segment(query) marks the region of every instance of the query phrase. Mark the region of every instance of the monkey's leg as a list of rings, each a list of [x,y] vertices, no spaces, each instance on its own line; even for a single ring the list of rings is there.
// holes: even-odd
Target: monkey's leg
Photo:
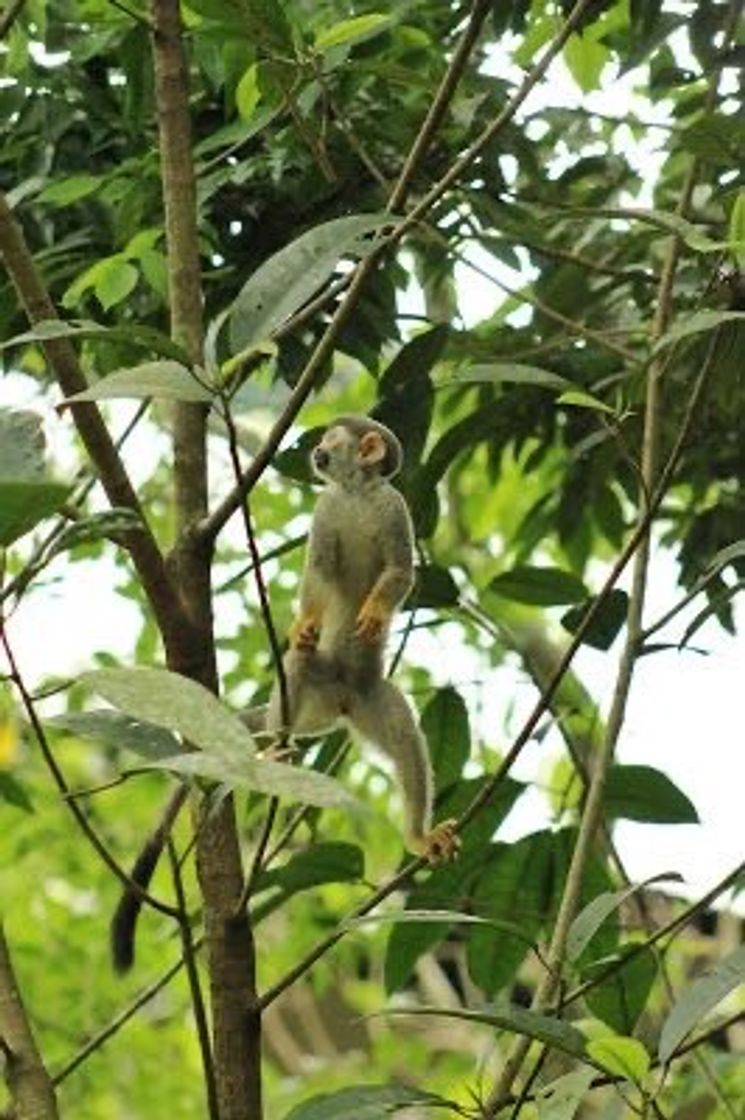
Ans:
[[[327,657],[314,650],[290,649],[283,660],[286,689],[286,702],[287,712],[283,712],[282,692],[279,681],[275,681],[267,709],[264,730],[276,737],[284,735],[303,737],[320,733],[332,728],[342,716],[341,689],[334,663]]]
[[[398,688],[389,680],[378,680],[369,689],[356,695],[348,713],[349,720],[360,734],[382,750],[394,763],[404,799],[406,841],[408,849],[426,857],[431,864],[454,858],[460,845],[452,820],[431,827],[432,798],[432,773],[427,744],[417,726],[408,703]]]

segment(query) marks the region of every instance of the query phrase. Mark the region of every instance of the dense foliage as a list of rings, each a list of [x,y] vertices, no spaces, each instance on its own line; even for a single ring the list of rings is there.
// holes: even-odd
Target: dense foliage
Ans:
[[[195,976],[182,969],[117,1022],[122,1009],[193,946],[208,915],[192,867],[193,823],[182,813],[151,890],[178,914],[143,909],[134,974],[115,979],[108,964],[107,923],[122,885],[82,830],[88,820],[106,853],[127,867],[161,811],[172,771],[192,776],[174,731],[201,749],[197,795],[212,805],[235,788],[244,865],[255,868],[250,903],[260,993],[278,991],[264,1013],[266,1117],[385,1116],[417,1104],[425,1115],[569,1117],[621,1099],[631,1114],[665,1116],[698,1101],[701,1116],[728,1117],[745,1095],[741,1055],[683,1043],[745,978],[744,952],[736,949],[709,979],[691,984],[685,917],[670,903],[662,916],[626,880],[611,837],[618,818],[672,825],[696,821],[696,808],[660,769],[613,762],[636,660],[689,646],[711,618],[731,633],[745,570],[745,280],[743,33],[739,3],[602,0],[577,5],[543,0],[464,4],[427,0],[351,5],[340,0],[193,0],[180,6],[188,68],[205,337],[202,356],[170,324],[174,213],[189,205],[190,164],[180,165],[166,222],[152,41],[160,0],[20,0],[0,13],[0,187],[62,321],[26,297],[9,214],[0,223],[0,337],[8,386],[22,389],[48,428],[67,433],[63,468],[44,452],[37,422],[4,394],[0,422],[0,547],[5,547],[2,627],[8,682],[0,696],[0,792],[3,920],[19,989],[64,1113],[96,1118],[196,1115],[204,1109],[205,1045],[195,1028]],[[306,455],[320,428],[339,413],[370,412],[399,434],[406,452],[401,481],[418,532],[418,581],[396,634],[396,672],[420,712],[435,766],[439,816],[465,816],[460,860],[385,888],[402,860],[398,798],[386,770],[336,732],[266,780],[227,711],[183,681],[130,669],[165,665],[160,619],[130,546],[139,512],[93,483],[89,444],[71,442],[82,407],[55,418],[60,338],[74,342],[89,389],[119,447],[157,545],[166,553],[184,530],[168,437],[174,409],[209,409],[210,511],[218,519],[212,590],[221,696],[233,710],[263,700],[275,671],[263,587],[280,637],[289,629],[313,494]],[[74,588],[98,564],[134,619],[132,647],[91,650],[88,674],[51,681],[13,658],[13,632],[36,597],[48,595],[49,630],[56,627],[50,581]],[[508,843],[499,828],[529,787],[508,772],[525,743],[547,734],[555,749],[546,814],[532,834]],[[536,687],[532,723],[487,729],[475,708],[514,658]],[[664,618],[642,617],[647,530],[675,556],[680,585]],[[619,659],[617,697],[608,713],[561,657],[571,639]],[[520,106],[512,100],[568,16],[576,21],[559,57]],[[249,525],[227,514],[236,475],[267,458],[249,488]],[[512,1081],[498,1071],[515,1035],[533,1040]],[[349,922],[380,886],[379,923]],[[371,1017],[432,1004],[449,1017]],[[442,110],[425,145],[417,141],[439,88]],[[10,973],[0,969],[0,1046],[13,1073],[1,1010]],[[462,658],[477,685],[458,689],[449,670]],[[593,99],[614,86],[628,92],[628,108]],[[457,52],[469,22],[480,32],[459,66]],[[205,990],[221,984],[194,949]],[[49,773],[56,763],[62,786],[91,795],[65,799]],[[260,580],[248,551],[251,525],[262,561]],[[374,811],[350,811],[349,792]]]

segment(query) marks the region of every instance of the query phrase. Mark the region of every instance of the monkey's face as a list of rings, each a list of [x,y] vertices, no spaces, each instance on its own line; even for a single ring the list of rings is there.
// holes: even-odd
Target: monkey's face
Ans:
[[[326,431],[321,440],[311,453],[311,464],[316,474],[323,479],[349,484],[381,473],[381,466],[386,456],[387,448],[384,440],[378,431],[371,428],[361,433],[356,433],[344,424],[335,424]]]

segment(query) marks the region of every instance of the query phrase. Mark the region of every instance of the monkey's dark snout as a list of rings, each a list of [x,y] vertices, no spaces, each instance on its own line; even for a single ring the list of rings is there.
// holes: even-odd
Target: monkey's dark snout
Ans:
[[[313,464],[319,469],[323,470],[329,465],[329,453],[321,447],[317,447],[312,451]]]

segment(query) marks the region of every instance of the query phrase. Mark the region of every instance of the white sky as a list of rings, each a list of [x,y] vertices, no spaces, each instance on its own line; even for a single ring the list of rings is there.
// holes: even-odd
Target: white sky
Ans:
[[[695,639],[710,655],[668,652],[644,658],[638,665],[626,722],[619,745],[619,760],[653,765],[668,774],[696,804],[702,823],[698,826],[654,826],[622,822],[615,836],[630,875],[635,880],[675,868],[685,877],[685,894],[702,894],[744,857],[742,803],[745,786],[744,716],[741,689],[745,680],[745,647],[742,637],[729,638],[714,624],[708,624]],[[94,653],[102,648],[124,655],[131,647],[136,623],[129,603],[112,593],[112,567],[108,560],[76,564],[70,579],[61,580],[65,565],[64,559],[46,573],[47,585],[27,597],[8,627],[18,658],[31,683],[49,674],[73,675],[89,667]],[[437,682],[459,685],[479,713],[474,731],[492,743],[504,743],[503,730],[508,711],[510,732],[515,733],[535,701],[535,691],[520,671],[506,666],[484,680],[483,667],[467,649],[460,652],[456,663],[444,631],[417,631],[407,650],[407,661],[431,665]],[[644,81],[638,72],[608,82],[608,91],[582,95],[562,65],[553,65],[550,82],[535,91],[523,110],[529,114],[544,104],[581,106],[617,116],[635,112],[644,120],[664,119],[666,107],[642,102],[633,92]],[[607,654],[582,649],[574,664],[581,678],[605,711],[612,693],[619,643]],[[466,326],[488,314],[500,298],[498,289],[463,265],[457,272]],[[648,619],[656,618],[679,597],[674,560],[658,549],[652,563]],[[502,833],[507,837],[521,835],[546,824],[546,801],[538,789],[523,796]],[[0,407],[29,405],[41,408],[43,399],[26,378],[8,377],[0,380]],[[516,767],[516,778],[535,780],[547,754],[557,754],[548,741],[530,744]],[[637,146],[632,157],[641,173],[657,166],[655,150],[663,135],[652,129],[642,147]],[[129,456],[141,481],[149,475],[155,451],[144,435]],[[474,252],[474,259],[515,287],[521,280],[515,273]],[[53,447],[67,424],[43,409]],[[633,149],[629,131],[620,128],[616,139],[627,155]],[[640,182],[641,192],[632,202],[639,206],[649,204],[649,186]],[[502,77],[510,66],[507,59],[494,57]],[[690,613],[676,621],[673,635],[681,634]],[[419,310],[415,292],[405,310]],[[744,611],[740,610],[740,629],[745,627]]]

